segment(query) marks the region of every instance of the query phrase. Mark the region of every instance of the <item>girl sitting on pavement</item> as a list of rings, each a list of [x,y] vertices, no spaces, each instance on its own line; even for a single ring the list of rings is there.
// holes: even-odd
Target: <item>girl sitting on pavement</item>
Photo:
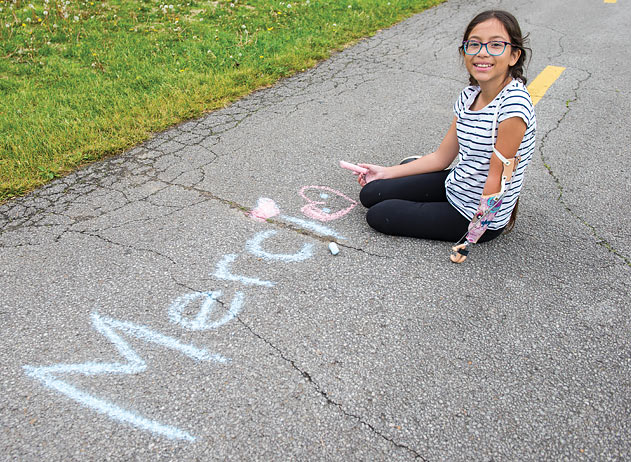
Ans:
[[[525,171],[534,153],[536,122],[534,109],[529,93],[525,87],[524,66],[527,51],[520,27],[514,16],[508,12],[494,10],[481,13],[472,20],[465,31],[460,51],[469,74],[470,85],[462,91],[454,106],[455,116],[447,133],[436,151],[424,156],[405,159],[401,164],[389,167],[367,164],[358,164],[368,170],[358,176],[361,187],[360,200],[368,210],[366,218],[369,225],[380,232],[392,235],[457,242],[451,258],[457,264],[465,260],[470,243],[489,241],[512,229],[515,222],[519,194],[522,187]],[[457,155],[458,163],[448,170]]]

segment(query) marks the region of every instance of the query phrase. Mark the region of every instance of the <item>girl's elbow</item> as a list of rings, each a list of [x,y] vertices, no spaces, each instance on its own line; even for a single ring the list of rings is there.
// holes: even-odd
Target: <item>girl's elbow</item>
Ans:
[[[442,156],[441,156],[439,165],[441,170],[444,170],[450,167],[457,155],[457,153],[454,155],[450,154]]]

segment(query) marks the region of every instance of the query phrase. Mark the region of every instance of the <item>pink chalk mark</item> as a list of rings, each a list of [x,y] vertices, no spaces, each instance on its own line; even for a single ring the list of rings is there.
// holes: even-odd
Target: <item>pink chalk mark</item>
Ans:
[[[357,205],[356,201],[348,197],[342,193],[326,186],[305,186],[299,190],[299,195],[307,201],[307,204],[301,208],[302,213],[311,218],[324,222],[339,219],[348,213]],[[308,190],[316,190],[329,192],[348,201],[351,205],[334,213],[325,213],[321,207],[328,204],[325,200],[319,201],[315,201],[306,196],[304,192]]]
[[[272,199],[266,198],[259,198],[257,204],[255,208],[248,213],[250,217],[257,221],[263,222],[270,218],[279,214],[280,210],[276,204]]]

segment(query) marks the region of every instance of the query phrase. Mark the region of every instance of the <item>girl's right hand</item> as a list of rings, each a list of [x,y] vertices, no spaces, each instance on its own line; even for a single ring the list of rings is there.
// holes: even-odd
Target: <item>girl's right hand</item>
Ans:
[[[361,167],[366,168],[368,172],[358,175],[358,180],[359,184],[363,187],[368,183],[375,180],[380,179],[386,178],[385,171],[386,173],[386,167],[370,164],[357,164]]]

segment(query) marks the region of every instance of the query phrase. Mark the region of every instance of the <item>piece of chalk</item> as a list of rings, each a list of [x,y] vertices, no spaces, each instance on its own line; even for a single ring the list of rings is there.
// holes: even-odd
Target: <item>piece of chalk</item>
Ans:
[[[360,174],[364,174],[368,172],[368,169],[364,168],[348,162],[344,161],[340,161],[339,163],[340,167]]]
[[[339,248],[335,242],[330,242],[328,246],[330,251],[333,255],[337,255],[339,252]]]

